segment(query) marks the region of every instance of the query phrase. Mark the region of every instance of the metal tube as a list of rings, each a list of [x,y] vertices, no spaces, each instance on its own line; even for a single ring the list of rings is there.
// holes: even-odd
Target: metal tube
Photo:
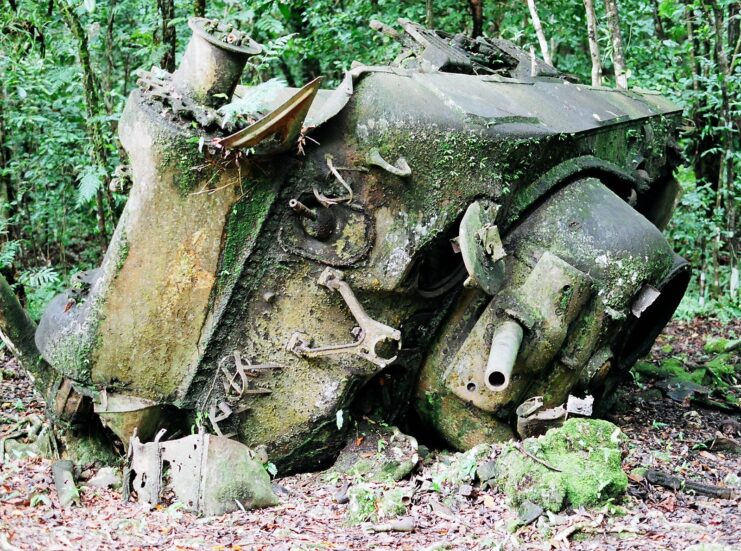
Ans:
[[[519,324],[508,319],[496,328],[493,337],[485,374],[485,383],[490,390],[498,392],[505,390],[509,385],[511,375],[523,337],[523,330]]]
[[[305,205],[297,199],[291,199],[289,202],[289,207],[295,212],[299,215],[303,217],[313,221],[317,221],[318,217],[316,210],[310,208]]]
[[[206,29],[210,26],[218,27],[219,23],[202,18],[191,18],[188,23],[193,33],[178,68],[173,75],[172,81],[175,88],[182,95],[210,107],[217,108],[229,101],[240,78],[248,57],[262,51],[259,45],[247,37],[245,45],[236,46],[220,40]]]

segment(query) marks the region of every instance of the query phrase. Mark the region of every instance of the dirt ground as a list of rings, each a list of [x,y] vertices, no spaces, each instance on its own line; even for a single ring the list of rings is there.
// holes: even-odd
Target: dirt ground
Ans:
[[[686,549],[695,544],[706,544],[702,549],[741,549],[741,505],[740,500],[705,497],[652,485],[634,468],[655,468],[683,478],[723,487],[738,484],[741,468],[740,456],[713,446],[713,440],[720,437],[739,439],[741,422],[738,411],[709,409],[688,400],[678,402],[663,395],[657,382],[640,378],[627,382],[619,389],[619,400],[610,420],[619,425],[631,441],[623,466],[631,481],[623,501],[600,510],[568,510],[558,515],[544,515],[527,527],[512,528],[517,515],[508,509],[503,494],[473,485],[437,488],[429,484],[434,463],[449,457],[432,453],[407,481],[400,482],[414,492],[405,523],[414,523],[412,532],[376,532],[377,525],[347,526],[347,505],[336,502],[341,481],[330,482],[318,473],[279,478],[273,484],[282,504],[269,509],[234,513],[214,518],[199,518],[182,510],[177,503],[152,509],[123,501],[119,491],[81,486],[82,507],[60,510],[52,480],[51,461],[37,457],[18,459],[6,454],[0,470],[0,549],[211,549],[218,550],[277,549],[546,549],[557,548],[611,550]],[[11,358],[4,363],[0,388],[0,439],[37,422],[43,415],[43,407],[32,395],[30,383]],[[709,335],[739,338],[741,322],[724,327],[712,322],[698,320],[691,323],[671,323],[654,348],[651,360],[659,362],[668,355],[678,355],[695,366],[707,360],[702,347]]]

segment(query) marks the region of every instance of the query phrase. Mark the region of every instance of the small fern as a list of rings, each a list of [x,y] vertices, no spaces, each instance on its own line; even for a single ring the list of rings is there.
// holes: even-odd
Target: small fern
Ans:
[[[28,270],[22,273],[20,277],[20,282],[25,286],[35,290],[55,285],[60,282],[60,277],[57,271],[53,268],[49,266],[44,266],[42,267]]]
[[[21,242],[18,240],[11,240],[2,244],[2,248],[0,248],[0,269],[6,268],[12,265],[21,248]]]
[[[63,289],[63,282],[61,277],[55,269],[49,266],[30,269],[22,272],[19,278],[19,283],[23,285],[25,289],[27,298],[27,309],[30,316],[37,322],[40,318],[44,308],[53,297]]]
[[[103,171],[98,165],[92,165],[85,168],[78,178],[78,190],[77,207],[81,206],[89,202],[96,194],[103,184]]]

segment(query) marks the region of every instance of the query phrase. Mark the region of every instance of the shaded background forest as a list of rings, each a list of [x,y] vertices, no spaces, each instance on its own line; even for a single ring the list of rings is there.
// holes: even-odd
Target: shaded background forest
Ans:
[[[136,86],[136,69],[157,66],[173,70],[190,36],[186,20],[194,14],[220,18],[236,25],[266,46],[265,53],[252,59],[243,83],[258,83],[277,76],[293,87],[322,74],[328,87],[337,84],[354,59],[369,63],[390,61],[397,52],[397,44],[367,26],[373,18],[393,26],[400,16],[453,33],[462,32],[509,39],[527,50],[543,51],[525,0],[189,0],[0,0],[0,268],[25,302],[33,317],[38,317],[46,301],[68,283],[70,274],[98,265],[126,198],[119,184],[122,151],[116,137],[117,120],[129,92]],[[741,15],[738,0],[619,0],[618,6],[628,86],[659,90],[683,107],[686,114],[679,141],[688,162],[677,174],[684,191],[668,234],[674,245],[695,267],[690,293],[680,308],[680,316],[715,316],[725,319],[739,316],[737,204],[741,195],[741,94]],[[589,84],[592,68],[584,3],[576,1],[540,0],[535,1],[545,41],[555,67]],[[615,86],[615,54],[603,2],[595,1],[596,35],[605,86]]]

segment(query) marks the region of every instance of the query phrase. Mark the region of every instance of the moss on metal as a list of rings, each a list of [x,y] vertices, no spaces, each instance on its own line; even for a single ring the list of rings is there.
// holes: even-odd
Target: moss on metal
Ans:
[[[269,181],[258,179],[241,183],[245,193],[233,206],[226,225],[224,243],[218,270],[218,284],[217,293],[234,284],[239,277],[246,254],[251,250],[272,205],[276,197],[275,186]]]
[[[322,121],[302,147],[304,156],[287,149],[268,157],[244,152],[243,163],[226,162],[237,153],[214,158],[199,151],[199,137],[209,144],[220,135],[166,110],[144,90],[132,92],[119,126],[123,145],[129,154],[134,185],[103,269],[105,277],[78,318],[56,318],[51,321],[78,327],[46,348],[55,367],[75,380],[180,407],[200,416],[227,403],[233,413],[218,426],[249,446],[264,445],[281,472],[319,468],[337,456],[350,425],[338,423],[337,413],[350,411],[369,381],[380,381],[383,364],[366,360],[349,346],[362,334],[345,298],[317,282],[325,266],[341,267],[352,293],[369,317],[404,334],[396,369],[406,382],[390,399],[405,402],[422,363],[414,400],[421,417],[453,446],[461,449],[511,437],[514,409],[532,390],[543,394],[548,403],[560,401],[585,374],[592,357],[612,346],[630,317],[633,300],[643,286],[657,284],[673,266],[673,256],[662,237],[626,203],[652,202],[651,185],[668,173],[666,148],[674,118],[655,115],[675,112],[672,106],[657,107],[640,95],[600,91],[551,79],[518,79],[397,68],[369,70],[355,78],[353,96],[334,119]],[[470,204],[483,198],[498,205],[491,221],[504,241],[506,280],[494,297],[459,288],[466,275],[449,244],[461,231],[459,221]],[[477,369],[484,369],[494,327],[507,317],[523,325],[523,356],[512,375],[512,388],[486,403],[462,399],[445,372],[465,342]],[[553,295],[525,301],[523,286],[545,253],[559,257],[580,284],[547,289]],[[307,230],[288,207],[290,199],[313,201],[312,207],[351,211],[355,219],[337,224],[329,241]],[[237,351],[246,363],[280,366],[251,373],[241,393],[230,384],[242,376],[227,360]],[[412,172],[403,176],[367,159],[374,148],[391,165],[403,156]],[[305,336],[311,348],[329,347],[329,354],[317,358],[288,346],[296,334]],[[395,477],[409,465],[388,463],[383,476]],[[472,330],[490,302],[489,316],[471,341]]]
[[[182,134],[164,141],[160,154],[163,167],[170,167],[172,171],[172,184],[183,198],[198,190],[198,186],[204,175],[208,178],[206,185],[216,179],[212,173],[203,171],[203,166],[207,164],[202,153],[198,152],[198,135]]]

